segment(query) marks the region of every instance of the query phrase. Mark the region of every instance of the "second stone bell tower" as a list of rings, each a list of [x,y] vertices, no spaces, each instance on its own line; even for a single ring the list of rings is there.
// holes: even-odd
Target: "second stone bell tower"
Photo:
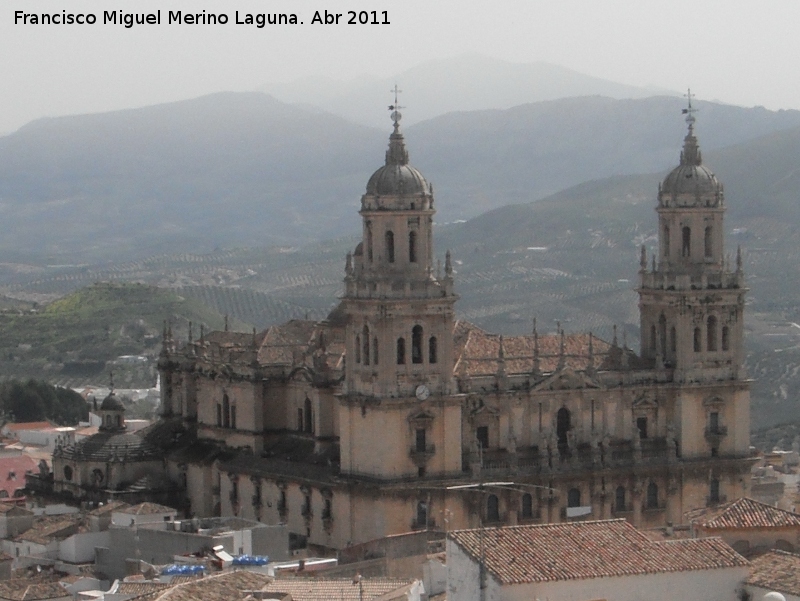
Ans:
[[[657,208],[658,220],[658,250],[652,261],[652,269],[648,270],[647,258],[643,247],[640,272],[640,305],[642,356],[656,362],[656,366],[674,368],[676,381],[728,380],[737,378],[743,359],[743,318],[745,290],[741,256],[738,251],[733,270],[725,256],[723,221],[725,210],[723,186],[704,164],[694,131],[695,118],[690,93],[688,108],[684,110],[688,127],[679,165],[672,170],[659,187]]]

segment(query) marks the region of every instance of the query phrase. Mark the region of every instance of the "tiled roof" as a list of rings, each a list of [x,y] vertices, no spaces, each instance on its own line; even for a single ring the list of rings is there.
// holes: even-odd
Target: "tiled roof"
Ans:
[[[52,516],[42,516],[35,518],[32,528],[17,536],[12,540],[19,541],[27,541],[39,544],[46,545],[55,540],[62,540],[82,530],[83,523],[83,517],[79,514],[68,514],[70,515]]]
[[[456,356],[455,373],[461,376],[486,376],[498,373],[500,358],[500,335],[490,334],[478,327],[467,322],[459,321],[454,329],[454,337]],[[527,336],[503,336],[505,371],[509,374],[531,373],[534,365],[534,335]],[[589,364],[589,334],[565,334],[564,339],[564,366],[583,371]],[[539,357],[539,369],[543,372],[551,372],[556,370],[559,363],[561,344],[561,335],[538,335]],[[593,336],[594,367],[600,368],[607,357],[611,344]]]
[[[115,500],[104,504],[88,512],[89,515],[97,516],[107,514],[116,511],[120,511],[130,506],[123,501]]]
[[[38,473],[38,464],[33,458],[25,454],[0,458],[0,492],[0,497],[14,497],[17,491],[22,491],[26,485],[25,477],[26,473]]]
[[[795,596],[800,596],[800,555],[779,551],[771,551],[753,559],[751,563],[750,574],[745,583],[750,585]]]
[[[137,596],[150,593],[163,591],[171,586],[171,584],[167,583],[148,581],[142,582],[120,582],[115,594],[126,595],[132,595]]]
[[[363,578],[360,585],[354,584],[352,578],[327,579],[319,578],[286,578],[277,579],[265,586],[262,590],[269,592],[278,592],[291,594],[293,601],[347,601],[374,600],[409,586],[414,580],[386,578]],[[360,596],[363,589],[363,597]]]
[[[720,539],[712,538],[657,542],[652,541],[623,519],[542,525],[490,528],[484,530],[484,543],[485,565],[490,574],[502,584],[514,584],[708,569],[747,566],[748,562]],[[450,533],[449,537],[475,560],[480,556],[480,530],[461,530]]]
[[[53,424],[47,421],[39,421],[37,422],[14,423],[6,424],[3,428],[4,430],[10,433],[26,430],[45,430],[54,428]]]
[[[136,515],[146,515],[166,513],[175,513],[177,510],[166,506],[150,502],[144,502],[137,505],[126,507],[118,511],[121,513]]]
[[[26,579],[12,579],[0,583],[0,600],[21,601],[34,601],[51,599],[68,598],[72,596],[59,582],[33,583]]]
[[[158,601],[195,601],[201,599],[205,601],[234,601],[244,597],[243,591],[261,590],[272,579],[264,574],[240,570],[211,576],[182,584],[172,587],[158,596]]]
[[[699,510],[687,514],[688,519],[696,525],[706,529],[743,528],[771,528],[793,526],[800,526],[800,515],[774,507],[747,497],[743,497],[714,508]]]

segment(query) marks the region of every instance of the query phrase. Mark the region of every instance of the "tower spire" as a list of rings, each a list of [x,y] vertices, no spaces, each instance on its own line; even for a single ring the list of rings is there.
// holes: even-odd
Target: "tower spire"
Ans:
[[[688,131],[684,141],[684,147],[681,153],[681,165],[701,165],[702,158],[694,131],[694,124],[696,120],[693,114],[699,110],[692,106],[692,99],[695,95],[688,89],[687,94],[683,95],[687,98],[687,108],[682,109],[682,114],[686,115],[685,120],[688,126]]]
[[[396,84],[390,92],[394,94],[394,103],[387,108],[391,111],[390,116],[393,122],[394,129],[390,136],[389,147],[386,153],[386,165],[405,165],[409,163],[408,153],[404,144],[404,139],[399,125],[402,115],[399,109],[406,108],[399,105],[398,98],[398,94],[402,92]]]

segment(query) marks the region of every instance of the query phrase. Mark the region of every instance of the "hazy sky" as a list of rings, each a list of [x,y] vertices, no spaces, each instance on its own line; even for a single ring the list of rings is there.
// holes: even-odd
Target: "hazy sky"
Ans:
[[[741,0],[495,0],[488,2],[465,0],[0,0],[0,131],[10,131],[35,118],[140,106],[225,90],[251,90],[266,83],[322,74],[344,79],[366,74],[387,77],[427,60],[474,52],[515,62],[547,61],[618,82],[680,90],[690,85],[700,98],[750,106],[800,109],[800,2],[794,0],[745,1]],[[391,25],[309,25],[315,10],[345,12],[349,10],[387,10]],[[14,10],[29,12],[93,12],[99,17],[96,25],[14,25]],[[236,12],[296,12],[305,25],[255,27],[233,24]],[[167,10],[203,11],[230,15],[226,26],[165,25]],[[103,10],[146,13],[161,8],[163,25],[120,26],[102,24]]]

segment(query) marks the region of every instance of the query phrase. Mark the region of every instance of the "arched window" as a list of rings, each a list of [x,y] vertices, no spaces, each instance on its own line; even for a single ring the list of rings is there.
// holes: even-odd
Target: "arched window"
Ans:
[[[355,339],[355,361],[357,364],[361,362],[361,339],[360,335],[357,335]]]
[[[521,504],[521,517],[524,519],[529,519],[533,518],[533,511],[532,496],[529,492],[522,495]]]
[[[437,340],[435,336],[431,336],[429,340],[429,363],[433,364],[437,363]]]
[[[376,336],[374,339],[373,337],[373,361],[374,365],[378,365],[379,359],[378,344],[378,340]]]
[[[682,227],[682,256],[687,258],[691,256],[691,230],[688,226]]]
[[[64,477],[67,481],[71,481],[73,476],[73,468],[67,465],[63,469]]]
[[[112,424],[112,419],[111,415],[106,415],[105,421],[106,425],[106,426],[110,427]]]
[[[673,326],[670,330],[670,347],[671,353],[675,354],[677,351],[677,341],[676,328]]]
[[[310,399],[307,396],[304,401],[304,431],[307,433],[313,433],[313,417],[312,404]]]
[[[706,226],[704,233],[704,255],[706,258],[710,258],[713,256],[712,239],[712,226]]]
[[[397,364],[401,365],[405,364],[405,341],[402,337],[397,339]]]
[[[730,350],[730,335],[728,326],[723,326],[722,331],[722,351],[726,351]]]
[[[222,425],[222,405],[219,403],[217,403],[216,408],[216,425],[219,427],[223,426]]]
[[[416,241],[417,235],[415,231],[409,231],[409,262],[413,263],[417,262],[417,256]]]
[[[651,325],[650,332],[650,349],[653,354],[655,354],[657,347],[657,331],[655,325]]]
[[[556,429],[559,451],[562,453],[566,452],[568,445],[568,433],[571,428],[571,416],[569,410],[563,406],[562,408],[558,410],[556,418]]]
[[[499,505],[499,500],[497,496],[493,494],[489,494],[487,498],[487,509],[486,513],[487,517],[487,522],[500,522]]]
[[[417,364],[421,364],[423,361],[422,349],[423,329],[420,325],[416,325],[412,330],[412,363]]]
[[[229,398],[226,393],[223,397],[223,427],[227,428],[230,427],[230,403]]]
[[[701,348],[702,336],[700,328],[695,328],[694,331],[693,342],[693,346],[694,352],[701,352]]]
[[[363,328],[363,357],[364,365],[370,365],[370,341],[369,330],[366,324]]]
[[[581,506],[581,491],[577,488],[572,488],[568,491],[567,500],[567,506],[571,508]]]
[[[659,318],[659,328],[658,332],[659,338],[659,347],[662,356],[666,356],[667,352],[667,329],[666,318],[664,314],[661,314]]]
[[[717,320],[715,316],[709,316],[707,322],[707,351],[717,351]]]
[[[670,228],[665,224],[663,234],[664,240],[663,245],[664,253],[664,257],[668,259],[670,252]]]
[[[624,487],[620,485],[616,488],[615,495],[615,512],[622,512],[626,511],[626,492]]]
[[[122,417],[119,415],[117,415],[116,418],[116,425],[117,427],[121,427],[122,425]]]
[[[652,509],[658,508],[658,487],[656,483],[651,481],[648,485],[647,490],[646,503],[646,507]]]
[[[367,223],[367,251],[368,261],[371,263],[373,260],[373,239],[372,228],[371,223]]]
[[[423,527],[427,526],[428,518],[427,519],[428,511],[427,503],[423,501],[418,501],[416,509],[416,522],[418,527]]]
[[[392,231],[387,231],[385,235],[386,245],[386,249],[387,259],[389,263],[393,263],[395,261],[394,244],[394,236]]]
[[[713,477],[710,482],[710,486],[709,501],[714,504],[719,503],[720,501],[720,482],[719,478]]]

